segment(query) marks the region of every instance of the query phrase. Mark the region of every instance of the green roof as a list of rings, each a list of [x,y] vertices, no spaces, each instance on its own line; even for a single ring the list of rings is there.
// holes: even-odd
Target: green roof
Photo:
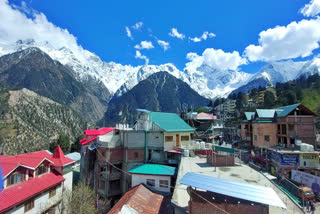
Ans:
[[[183,120],[176,114],[172,113],[154,112],[150,112],[152,113],[149,113],[150,120],[152,121],[162,129],[166,131],[167,132],[194,132],[194,129],[191,127]]]
[[[275,110],[273,109],[256,109],[257,114],[259,118],[274,118],[275,112]]]
[[[171,176],[175,174],[175,167],[165,166],[167,165],[153,164],[145,164],[138,166],[134,167],[128,171],[129,173],[138,174],[142,174],[159,175],[169,175]]]
[[[254,118],[255,112],[245,112],[246,119],[249,121],[249,120],[253,120]]]
[[[284,117],[286,116],[295,109],[299,106],[300,106],[300,103],[296,104],[286,106],[280,107],[279,107],[275,109],[273,109],[277,112],[277,116],[280,117]]]

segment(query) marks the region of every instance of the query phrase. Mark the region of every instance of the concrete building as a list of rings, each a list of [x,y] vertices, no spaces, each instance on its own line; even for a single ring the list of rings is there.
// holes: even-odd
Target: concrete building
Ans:
[[[236,116],[234,116],[236,108],[236,100],[233,100],[227,99],[224,103],[217,106],[215,108],[216,113],[219,119],[224,120],[226,120],[234,118]]]
[[[314,113],[303,105],[301,103],[282,107],[274,109],[257,109],[253,118],[252,116],[252,112],[246,112],[246,119],[241,126],[241,135],[243,140],[251,140],[253,146],[263,148],[271,147],[277,145],[281,145],[287,148],[293,148],[296,141],[300,140],[305,143],[315,146],[316,142],[316,129],[315,125],[316,121]]]
[[[82,145],[81,154],[81,179],[96,190],[98,197],[102,201],[111,201],[111,205],[130,189],[132,180],[128,174],[124,173],[137,166],[148,163],[174,165],[178,164],[183,149],[187,149],[192,148],[193,143],[191,139],[191,134],[195,131],[176,114],[156,112],[152,112],[145,110],[139,110],[138,119],[135,124],[134,129],[130,129],[126,126],[117,126],[125,129],[108,128],[104,128],[97,130],[85,130],[86,138],[80,141]]]
[[[144,184],[151,188],[161,192],[166,192],[170,193],[171,187],[170,189],[172,177],[173,176],[175,175],[175,167],[165,166],[167,165],[151,164],[142,164],[144,165],[137,166],[128,171],[132,176],[131,175],[132,181],[131,183],[132,187],[133,187],[140,184]]]
[[[64,155],[59,145],[53,154],[51,155],[45,151],[41,151],[13,156],[0,156],[0,164],[3,170],[3,184],[4,188],[0,194],[0,213],[9,213],[18,214],[27,212],[31,214],[36,213],[47,213],[51,214],[56,213],[62,213],[65,209],[63,205],[63,196],[65,191],[72,191],[72,174],[71,165],[75,162]]]

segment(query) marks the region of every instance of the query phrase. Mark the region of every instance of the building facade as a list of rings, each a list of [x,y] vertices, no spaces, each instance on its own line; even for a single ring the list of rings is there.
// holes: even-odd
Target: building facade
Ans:
[[[36,213],[62,213],[66,210],[63,204],[63,196],[65,191],[72,191],[72,172],[71,167],[74,161],[64,156],[64,155],[59,145],[53,154],[51,155],[45,151],[29,153],[13,156],[0,156],[0,163],[3,169],[3,184],[4,188],[0,194],[0,213],[11,213],[18,214],[27,212],[31,214]]]

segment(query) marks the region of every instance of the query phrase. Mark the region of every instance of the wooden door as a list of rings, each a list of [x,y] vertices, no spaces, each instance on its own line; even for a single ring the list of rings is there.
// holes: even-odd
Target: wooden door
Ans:
[[[176,147],[180,147],[179,146],[180,139],[178,133],[176,136]]]

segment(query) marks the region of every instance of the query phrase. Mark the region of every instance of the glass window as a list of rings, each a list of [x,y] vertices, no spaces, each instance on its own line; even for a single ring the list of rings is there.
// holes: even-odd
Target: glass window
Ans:
[[[36,173],[37,176],[43,174],[47,172],[47,168],[45,164],[42,164],[37,168]]]
[[[155,180],[153,179],[148,179],[147,180],[146,179],[147,185],[151,186],[155,186]]]
[[[189,141],[189,136],[181,136],[181,141]]]
[[[56,187],[52,188],[49,192],[49,198],[50,198],[56,195]]]
[[[32,199],[28,201],[24,204],[24,208],[25,212],[29,212],[28,211],[34,208],[34,199]]]
[[[160,180],[160,187],[167,188],[168,188],[169,184],[168,185],[168,180]]]
[[[270,141],[270,136],[266,135],[264,137],[265,141]]]
[[[8,185],[11,185],[19,183],[23,181],[24,181],[24,174],[23,174],[19,172],[17,172],[13,173],[9,178],[8,181]]]
[[[172,142],[173,140],[173,136],[165,136],[165,142]]]

